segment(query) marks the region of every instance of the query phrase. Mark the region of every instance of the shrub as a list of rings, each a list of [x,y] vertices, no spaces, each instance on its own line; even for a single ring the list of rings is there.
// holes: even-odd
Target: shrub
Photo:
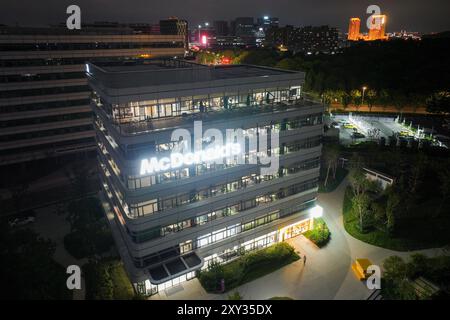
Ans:
[[[211,264],[208,270],[198,272],[197,276],[200,282],[207,292],[218,292],[220,289],[220,283],[222,279],[225,281],[225,291],[230,290],[242,284],[267,274],[287,264],[299,259],[293,247],[286,243],[282,242],[273,245],[267,248],[254,252],[245,254],[230,263],[223,265],[216,263]]]
[[[331,232],[330,232],[328,227],[325,222],[322,218],[317,218],[315,219],[314,220],[314,226],[312,230],[308,230],[308,231],[304,233],[304,236],[313,242],[319,247],[322,247],[326,245],[329,241],[331,236]]]
[[[135,298],[134,290],[122,265],[119,261],[113,260],[102,260],[98,261],[91,261],[83,266],[83,272],[85,277],[86,289],[86,298],[90,300],[107,300],[118,299],[127,300]]]
[[[242,300],[242,296],[238,293],[240,292],[235,291],[237,292],[231,293],[233,294],[228,295],[228,300]]]

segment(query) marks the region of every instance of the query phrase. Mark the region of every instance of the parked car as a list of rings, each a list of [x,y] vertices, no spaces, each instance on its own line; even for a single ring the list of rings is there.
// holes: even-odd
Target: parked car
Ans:
[[[29,210],[25,212],[18,217],[15,218],[9,222],[10,227],[18,227],[22,226],[35,222],[35,217],[36,215],[34,211],[30,210]]]
[[[30,216],[29,217],[17,218],[9,222],[10,227],[18,227],[26,225],[35,221],[35,218]]]

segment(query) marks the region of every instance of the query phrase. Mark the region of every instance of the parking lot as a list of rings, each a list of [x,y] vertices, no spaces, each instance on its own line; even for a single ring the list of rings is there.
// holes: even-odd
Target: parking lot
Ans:
[[[429,135],[431,130],[415,125],[411,122],[408,123],[404,120],[400,120],[396,117],[378,116],[356,115],[351,113],[343,115],[332,115],[328,122],[330,126],[339,129],[339,135],[340,143],[346,145],[354,144],[366,141],[372,141],[379,142],[381,138],[387,143],[391,137],[395,137],[399,143],[410,144],[419,140],[426,141],[436,146],[447,147],[446,145],[441,143]]]

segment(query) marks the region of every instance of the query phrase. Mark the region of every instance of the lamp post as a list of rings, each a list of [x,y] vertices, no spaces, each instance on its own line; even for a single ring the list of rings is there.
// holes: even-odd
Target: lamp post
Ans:
[[[201,25],[198,25],[199,34],[198,35],[198,43],[201,43]]]
[[[365,86],[363,87],[362,88],[362,105],[364,105],[364,100],[365,92],[367,89],[367,87]]]

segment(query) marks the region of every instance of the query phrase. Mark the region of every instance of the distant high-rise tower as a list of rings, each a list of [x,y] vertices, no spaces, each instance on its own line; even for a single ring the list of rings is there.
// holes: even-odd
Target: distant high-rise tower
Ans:
[[[373,15],[372,18],[372,26],[369,30],[368,39],[369,41],[378,40],[383,40],[387,38],[385,34],[386,22],[386,15]]]
[[[359,18],[351,18],[350,21],[349,25],[348,40],[355,41],[359,40],[360,38],[360,24],[361,22]]]

